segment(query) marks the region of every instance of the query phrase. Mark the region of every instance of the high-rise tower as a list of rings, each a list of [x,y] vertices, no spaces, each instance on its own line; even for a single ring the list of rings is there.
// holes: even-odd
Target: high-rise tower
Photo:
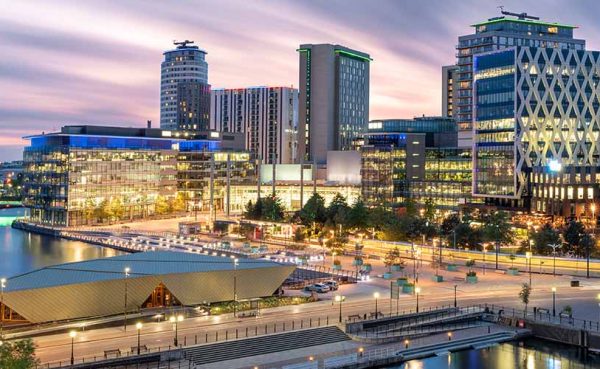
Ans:
[[[473,82],[473,55],[502,49],[514,46],[520,46],[582,50],[585,49],[585,40],[573,39],[573,31],[576,27],[540,21],[538,17],[531,16],[525,13],[514,13],[502,11],[502,16],[490,18],[486,21],[471,25],[475,28],[475,33],[459,37],[457,46],[458,88],[454,95],[454,112],[459,128],[459,147],[472,147],[473,141],[473,112],[472,107],[474,103],[472,98]]]
[[[338,45],[326,44],[304,44],[298,49],[300,62],[299,75],[300,86],[298,132],[298,159],[315,161],[319,164],[326,163],[328,150],[351,150],[357,138],[361,136],[369,122],[369,74],[371,57],[367,54]]]
[[[181,42],[174,42],[176,49],[164,52],[164,60],[161,64],[161,94],[160,125],[161,129],[201,131],[208,130],[210,102],[210,87],[208,83],[208,65],[205,59],[206,52],[193,45],[193,41],[186,40]]]

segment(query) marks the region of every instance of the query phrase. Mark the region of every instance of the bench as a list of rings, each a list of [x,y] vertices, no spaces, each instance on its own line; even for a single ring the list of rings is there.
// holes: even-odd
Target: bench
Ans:
[[[504,270],[496,269],[495,268],[494,272],[500,274],[506,274],[506,272]]]
[[[112,356],[116,357],[117,358],[121,356],[121,350],[119,349],[112,349],[108,350],[104,350],[104,358],[107,359]]]
[[[348,321],[353,321],[362,319],[361,318],[361,316],[357,314],[352,314],[354,315],[349,315],[347,318]]]
[[[143,353],[148,352],[148,349],[146,345],[139,345],[140,353]],[[132,346],[131,349],[131,353],[133,354],[137,353],[138,347],[136,346]]]
[[[453,280],[456,281],[464,281],[466,280],[465,277],[453,277]]]
[[[248,311],[244,312],[237,314],[237,317],[242,318],[250,317],[254,317],[258,316],[258,312],[256,311]]]
[[[379,316],[383,316],[384,315],[380,312],[371,312],[369,315],[370,318],[375,318],[376,320]]]

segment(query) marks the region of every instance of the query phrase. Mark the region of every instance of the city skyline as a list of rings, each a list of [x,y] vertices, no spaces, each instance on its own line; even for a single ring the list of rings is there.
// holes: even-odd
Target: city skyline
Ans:
[[[191,39],[208,52],[207,59],[210,65],[209,83],[215,87],[234,88],[261,85],[298,87],[298,57],[296,49],[301,43],[335,43],[367,52],[372,56],[370,119],[407,118],[423,114],[440,115],[441,66],[454,63],[457,37],[472,31],[468,25],[499,15],[499,5],[516,12],[524,11],[547,20],[574,24],[580,27],[575,36],[587,40],[587,49],[598,49],[598,37],[594,37],[595,24],[590,9],[593,3],[569,4],[569,15],[561,11],[566,1],[551,1],[542,7],[535,4],[524,5],[514,1],[492,2],[482,5],[475,2],[414,4],[407,2],[383,2],[374,10],[365,2],[305,2],[301,5],[290,2],[244,4],[236,1],[215,4],[200,2],[185,7],[164,3],[151,5],[135,1],[111,5],[89,2],[76,8],[68,0],[45,7],[29,3],[10,3],[1,14],[0,39],[6,49],[2,55],[12,55],[0,65],[0,90],[11,91],[0,101],[0,123],[4,129],[0,141],[0,161],[20,159],[23,142],[21,136],[57,129],[64,124],[104,124],[142,127],[149,118],[157,128],[159,120],[160,61],[164,50],[169,49],[174,39]],[[190,8],[203,9],[197,14],[190,12]]]

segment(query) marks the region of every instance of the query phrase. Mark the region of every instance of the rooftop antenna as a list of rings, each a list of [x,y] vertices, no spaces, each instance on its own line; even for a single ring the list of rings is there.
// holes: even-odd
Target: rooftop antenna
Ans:
[[[179,41],[173,40],[173,44],[177,46],[179,48],[184,48],[188,46],[188,44],[192,44],[195,42],[185,39],[187,40],[181,41]]]
[[[531,16],[524,12],[522,13],[515,13],[503,10],[503,6],[499,6],[500,9],[501,7],[501,14],[505,15],[514,16],[521,20],[529,19],[534,20],[539,20],[540,18],[535,16]]]

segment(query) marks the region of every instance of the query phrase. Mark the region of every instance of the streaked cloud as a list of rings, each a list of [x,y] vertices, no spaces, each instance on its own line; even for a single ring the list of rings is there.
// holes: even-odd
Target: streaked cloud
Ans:
[[[148,118],[158,124],[160,64],[163,50],[171,48],[173,39],[191,39],[208,52],[209,80],[214,87],[239,87],[257,85],[298,85],[298,56],[295,50],[300,43],[337,43],[370,53],[374,59],[371,68],[371,118],[408,117],[424,114],[439,115],[441,106],[441,66],[454,62],[457,36],[471,32],[470,24],[499,14],[498,5],[517,12],[525,11],[548,20],[580,25],[575,37],[588,39],[588,49],[598,49],[598,26],[594,16],[600,9],[600,4],[591,0],[584,1],[550,0],[546,2],[506,0],[500,1],[394,0],[293,0],[150,1],[56,0],[51,2],[0,0],[0,95],[0,161],[20,157],[21,136],[56,129],[62,125],[79,123],[142,126]]]

